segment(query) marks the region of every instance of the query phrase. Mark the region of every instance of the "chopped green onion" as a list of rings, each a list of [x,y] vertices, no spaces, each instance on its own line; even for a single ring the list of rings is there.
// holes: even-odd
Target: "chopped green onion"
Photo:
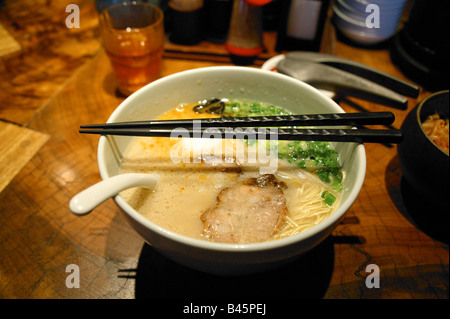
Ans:
[[[342,189],[342,168],[339,162],[339,158],[338,154],[331,146],[329,142],[301,141],[278,141],[278,157],[288,162],[315,173],[324,183],[329,184],[332,189],[338,191]],[[226,102],[224,113],[239,117],[254,116],[264,116],[292,114],[282,109],[273,105],[255,102],[239,102],[235,100],[231,100]],[[252,142],[247,145],[252,145]]]
[[[334,203],[336,200],[336,196],[331,193],[328,191],[324,191],[321,196],[324,200],[324,202],[327,206],[331,207]]]

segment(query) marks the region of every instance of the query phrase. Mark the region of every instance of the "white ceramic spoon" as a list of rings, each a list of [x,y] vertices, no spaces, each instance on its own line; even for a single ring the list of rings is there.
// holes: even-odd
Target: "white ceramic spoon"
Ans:
[[[155,187],[159,181],[158,175],[149,174],[127,173],[129,174],[120,174],[97,183],[74,196],[69,203],[69,207],[72,213],[79,215],[83,215],[90,212],[101,203],[109,198],[114,196],[126,189],[134,187],[141,187],[150,189]]]

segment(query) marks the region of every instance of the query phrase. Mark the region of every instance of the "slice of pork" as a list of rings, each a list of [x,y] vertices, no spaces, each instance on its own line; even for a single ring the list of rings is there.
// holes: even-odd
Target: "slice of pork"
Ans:
[[[274,175],[269,174],[254,178],[250,178],[237,183],[233,186],[222,189],[217,197],[217,203],[202,214],[201,219],[203,223],[203,235],[216,242],[233,243],[239,243],[237,244],[260,242],[268,240],[281,226],[284,222],[288,211],[286,205],[286,199],[283,192],[286,186],[283,182],[279,182]]]

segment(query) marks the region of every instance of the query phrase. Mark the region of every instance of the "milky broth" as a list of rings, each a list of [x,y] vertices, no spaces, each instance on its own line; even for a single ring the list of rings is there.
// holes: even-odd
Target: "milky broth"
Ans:
[[[204,163],[192,164],[186,163],[174,164],[170,157],[170,150],[180,141],[161,137],[135,137],[127,148],[122,161],[120,173],[138,172],[145,173],[156,173],[160,180],[155,189],[149,190],[138,188],[134,188],[123,191],[120,195],[134,208],[144,216],[162,227],[184,235],[200,238],[201,228],[200,216],[202,212],[215,203],[217,194],[220,189],[232,185],[237,179],[239,174],[233,171],[223,173],[221,168],[205,168]],[[157,119],[174,119],[211,117],[210,113],[203,116],[192,111],[192,107],[185,107],[182,105],[162,115]]]
[[[204,163],[173,163],[170,157],[170,151],[180,140],[160,137],[134,137],[124,154],[120,173],[151,173],[159,176],[160,181],[154,189],[132,188],[124,191],[119,194],[135,209],[146,218],[164,228],[186,236],[202,239],[202,224],[200,217],[207,209],[216,204],[217,196],[222,189],[233,185],[240,180],[259,176],[259,171],[253,166],[226,164],[211,165]],[[286,162],[280,161],[279,168],[275,174],[277,179],[286,183],[288,187],[284,192],[286,197],[288,212],[298,210],[299,203],[297,198],[305,185],[321,185],[317,189],[318,194],[312,194],[320,200],[320,192],[328,188],[318,178],[295,166],[291,165]],[[162,115],[158,119],[172,119],[212,117],[212,114],[197,114],[192,109],[192,105],[180,106]],[[329,209],[328,215],[334,209]]]

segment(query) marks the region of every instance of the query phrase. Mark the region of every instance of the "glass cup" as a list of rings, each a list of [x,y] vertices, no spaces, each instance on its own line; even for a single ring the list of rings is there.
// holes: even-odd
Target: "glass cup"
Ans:
[[[125,95],[129,95],[145,85],[159,78],[161,74],[162,60],[165,39],[163,19],[163,11],[158,7],[147,3],[137,2],[124,2],[107,8],[100,13],[100,29],[104,47],[110,60],[118,82],[118,88],[121,93]]]

